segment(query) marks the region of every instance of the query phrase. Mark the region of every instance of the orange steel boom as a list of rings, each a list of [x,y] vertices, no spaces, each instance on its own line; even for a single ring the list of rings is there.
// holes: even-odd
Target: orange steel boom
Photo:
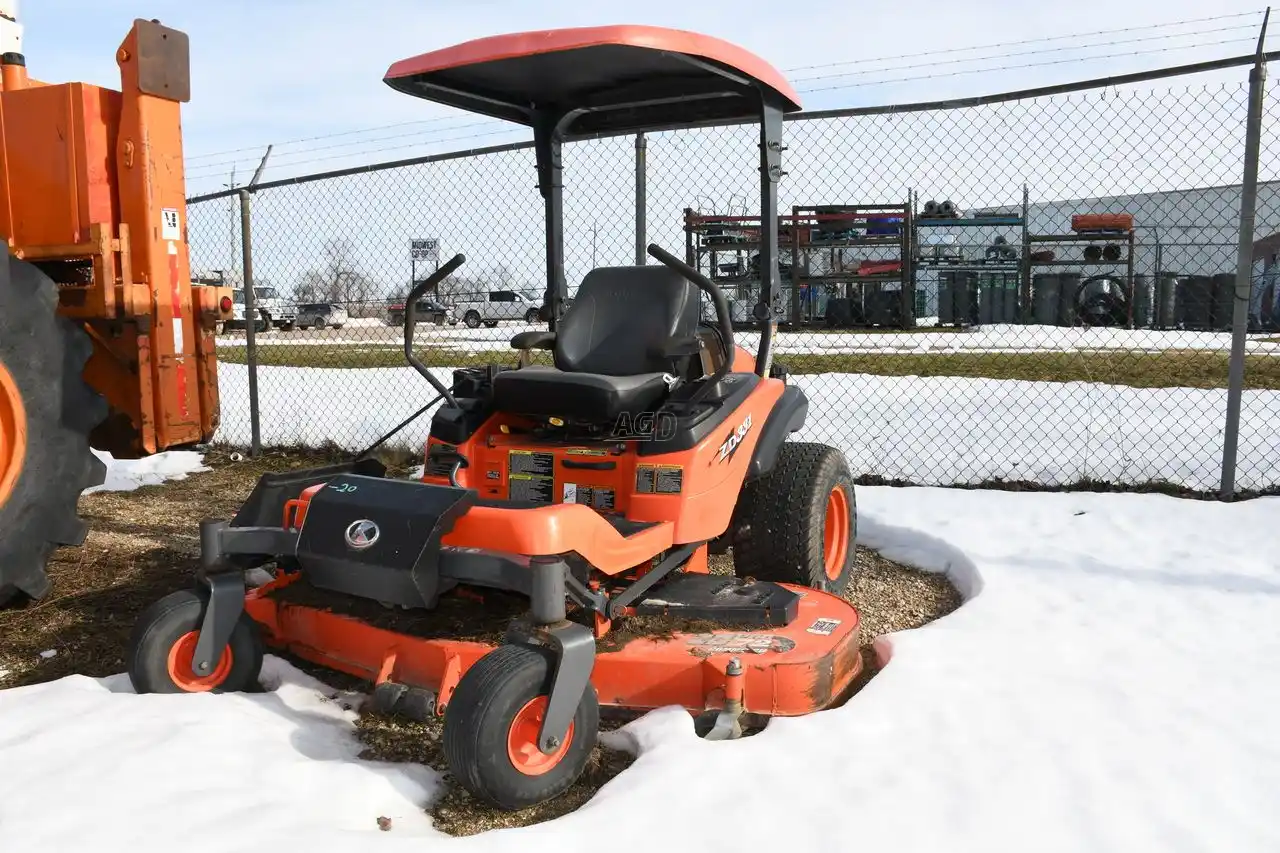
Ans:
[[[190,99],[188,36],[153,21],[137,20],[116,53],[122,81],[120,91],[83,83],[47,84],[30,79],[21,54],[6,54],[0,67],[0,231],[14,256],[35,264],[59,286],[59,314],[82,322],[95,347],[84,371],[85,380],[110,404],[110,415],[90,434],[93,446],[119,456],[135,456],[211,439],[217,425],[219,408],[214,334],[217,323],[230,317],[230,288],[191,284],[189,267],[180,105]]]

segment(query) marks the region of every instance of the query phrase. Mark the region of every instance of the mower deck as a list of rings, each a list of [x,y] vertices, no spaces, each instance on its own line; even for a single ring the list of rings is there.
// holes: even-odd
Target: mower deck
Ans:
[[[602,705],[641,710],[677,705],[694,712],[723,708],[730,661],[737,657],[742,663],[741,688],[745,713],[766,716],[797,716],[820,710],[840,700],[859,673],[858,614],[839,597],[801,587],[778,585],[800,596],[796,617],[787,626],[740,630],[720,627],[710,620],[641,615],[637,621],[652,627],[652,635],[631,635],[615,648],[608,633],[601,640],[591,677]],[[286,592],[297,576],[288,575],[247,593],[244,610],[260,626],[266,645],[290,652],[305,660],[378,684],[389,682],[430,691],[436,698],[436,714],[442,714],[463,673],[496,647],[498,643],[425,636],[397,631],[314,605],[294,603]],[[642,613],[656,611],[662,602],[654,595],[638,610]]]

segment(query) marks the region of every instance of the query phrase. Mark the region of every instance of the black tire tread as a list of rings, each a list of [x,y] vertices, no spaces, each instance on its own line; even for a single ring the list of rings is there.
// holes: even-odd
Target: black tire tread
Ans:
[[[0,272],[0,358],[19,385],[27,418],[27,453],[15,488],[0,508],[0,606],[21,594],[36,600],[46,596],[50,588],[46,567],[50,555],[58,547],[82,545],[88,531],[78,512],[78,500],[85,489],[103,484],[107,468],[90,449],[89,434],[107,415],[107,402],[84,382],[82,373],[94,347],[81,325],[58,315],[57,285],[33,265],[7,255],[6,268]]]
[[[763,581],[803,585],[839,594],[847,587],[855,564],[856,520],[856,499],[852,478],[843,454],[828,445],[805,442],[786,442],[782,446],[777,460],[770,473],[744,486],[734,518],[733,555],[736,575]],[[850,547],[844,572],[835,584],[828,582],[820,566],[813,568],[813,555],[822,553],[826,496],[837,481],[847,486],[853,518]]]
[[[198,628],[203,618],[207,592],[204,588],[197,590],[179,590],[155,601],[139,618],[130,637],[126,658],[128,675],[137,693],[167,693],[180,692],[165,678],[158,678],[155,664],[161,655],[167,657],[171,643],[164,642],[160,637],[178,623],[182,634]],[[226,681],[212,692],[243,692],[253,689],[257,682],[263,659],[264,645],[256,623],[242,613],[229,641],[234,657],[232,669]]]
[[[584,769],[595,744],[599,721],[598,701],[593,685],[588,685],[584,702],[580,702],[574,718],[574,744],[558,766],[541,776],[520,778],[521,790],[515,790],[484,771],[486,761],[505,761],[505,750],[498,757],[483,741],[493,733],[485,728],[492,713],[503,715],[502,705],[512,701],[513,690],[524,696],[520,705],[537,695],[549,693],[555,658],[548,649],[520,644],[508,644],[500,646],[476,662],[462,678],[446,709],[443,737],[443,749],[450,772],[458,783],[474,796],[498,808],[512,810],[554,798],[572,786]]]

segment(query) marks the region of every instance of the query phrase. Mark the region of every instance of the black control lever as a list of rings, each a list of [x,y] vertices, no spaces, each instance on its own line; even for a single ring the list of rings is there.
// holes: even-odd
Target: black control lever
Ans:
[[[439,381],[417,357],[414,352],[414,339],[416,331],[417,301],[429,290],[433,289],[465,262],[465,255],[457,254],[424,281],[412,288],[407,298],[405,309],[404,351],[407,361],[435,388],[451,407],[457,408],[457,403],[449,388]]]
[[[469,467],[469,463],[465,456],[456,450],[447,450],[438,445],[433,445],[428,452],[428,461],[452,461],[453,463],[449,471],[449,480],[451,485],[456,488],[462,488],[457,478],[458,471],[462,468]]]
[[[726,350],[724,361],[698,395],[688,402],[694,402],[713,387],[730,372],[734,358],[734,342],[731,315],[727,302],[721,289],[712,281],[696,269],[667,252],[656,244],[649,244],[648,254],[678,273],[709,295],[714,305],[721,334]]]

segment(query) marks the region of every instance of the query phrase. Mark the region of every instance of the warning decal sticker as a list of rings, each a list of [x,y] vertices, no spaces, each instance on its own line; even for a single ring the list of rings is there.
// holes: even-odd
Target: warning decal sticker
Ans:
[[[662,465],[658,466],[639,466],[636,470],[636,491],[640,493],[677,494],[681,492],[683,487],[683,467],[674,465]]]
[[[807,630],[808,633],[825,636],[831,635],[837,627],[841,624],[841,620],[831,619],[817,619]]]
[[[744,653],[763,654],[774,652],[786,652],[795,648],[795,643],[791,639],[776,635],[748,633],[707,633],[690,636],[686,641],[692,655],[704,657],[716,654],[740,654]]]
[[[608,488],[581,484],[566,483],[562,484],[562,502],[567,503],[577,503],[600,510],[611,510],[615,508],[615,492]]]
[[[552,503],[554,498],[553,484],[554,454],[522,450],[511,450],[508,457],[509,499],[530,501],[540,503]]]
[[[655,492],[666,494],[677,494],[682,491],[683,477],[683,469],[679,466],[657,466],[655,473]]]

